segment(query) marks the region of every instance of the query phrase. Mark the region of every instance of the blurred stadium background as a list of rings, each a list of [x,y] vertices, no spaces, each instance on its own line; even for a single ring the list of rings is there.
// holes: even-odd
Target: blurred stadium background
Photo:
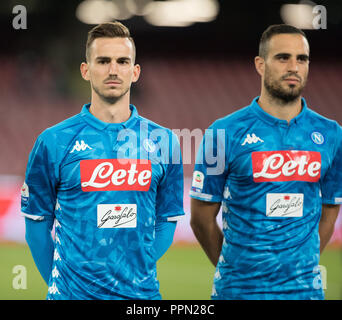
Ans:
[[[38,134],[46,128],[79,112],[83,104],[89,101],[89,85],[80,78],[79,65],[84,60],[85,44],[88,30],[95,24],[106,21],[119,20],[129,27],[137,45],[137,61],[142,67],[142,76],[132,90],[132,103],[136,105],[140,114],[172,129],[204,130],[216,119],[249,104],[253,97],[259,94],[260,80],[254,68],[253,59],[257,53],[259,38],[264,29],[270,24],[287,22],[305,29],[311,48],[310,74],[305,96],[312,109],[342,124],[341,102],[342,98],[342,1],[256,1],[182,0],[155,1],[149,0],[92,0],[80,1],[8,0],[0,2],[0,22],[3,43],[0,55],[1,62],[0,91],[1,96],[0,113],[0,299],[44,299],[47,288],[36,270],[24,238],[24,222],[20,215],[20,188],[23,182],[28,156]],[[166,299],[209,299],[214,269],[198,245],[189,226],[189,200],[188,193],[195,156],[196,142],[193,138],[190,146],[181,139],[182,151],[187,154],[185,161],[185,204],[186,216],[177,226],[174,244],[158,264],[162,295]],[[340,214],[331,242],[320,259],[327,271],[326,299],[342,299],[342,214]],[[12,10],[18,3],[27,9],[27,28],[15,30],[12,23],[16,15]],[[27,269],[27,288],[20,290],[13,289],[14,269],[19,264]],[[312,29],[312,22],[319,13],[313,13],[313,8],[317,5],[325,6],[327,21],[321,20],[322,29]]]

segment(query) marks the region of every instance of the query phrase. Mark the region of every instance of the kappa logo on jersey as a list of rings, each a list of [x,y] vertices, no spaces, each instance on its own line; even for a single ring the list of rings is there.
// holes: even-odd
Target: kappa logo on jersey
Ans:
[[[84,160],[80,161],[81,185],[82,191],[86,192],[95,191],[148,191],[150,187],[152,174],[151,160],[125,159],[93,159],[91,160]]]
[[[49,287],[48,290],[49,293],[54,295],[56,294],[60,294],[59,290],[55,282],[53,282],[52,286]]]
[[[252,152],[252,158],[253,176],[254,182],[290,181],[297,181],[318,182],[321,174],[321,152],[288,150],[286,151],[268,151]]]
[[[87,149],[92,149],[89,145],[84,142],[84,139],[83,141],[82,139],[80,144],[78,140],[77,140],[73,148],[70,152],[71,153],[73,153],[75,151],[85,151]]]
[[[250,144],[260,142],[264,142],[261,138],[257,137],[253,132],[252,135],[248,134],[247,135],[247,136],[244,141],[241,145],[243,146],[247,143]]]

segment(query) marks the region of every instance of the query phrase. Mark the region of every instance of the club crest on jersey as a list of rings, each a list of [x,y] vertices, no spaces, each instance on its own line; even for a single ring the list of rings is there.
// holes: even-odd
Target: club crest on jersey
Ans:
[[[312,141],[316,144],[320,145],[324,143],[324,139],[323,135],[319,132],[312,132],[311,137]]]
[[[80,163],[81,185],[82,191],[86,192],[97,191],[148,191],[150,187],[152,176],[151,160],[127,159],[91,159],[89,160],[81,160]]]
[[[241,145],[244,146],[245,144],[249,144],[249,145],[253,143],[253,144],[259,142],[264,142],[264,141],[253,133],[251,134],[253,135],[247,134],[247,135],[245,139]]]
[[[320,152],[308,151],[283,150],[281,151],[268,151],[252,152],[252,160],[253,178],[254,182],[292,181],[297,181],[318,182],[321,174],[321,156]]]
[[[145,139],[143,142],[143,144],[144,148],[147,152],[152,153],[156,150],[156,146],[154,142],[150,139]]]

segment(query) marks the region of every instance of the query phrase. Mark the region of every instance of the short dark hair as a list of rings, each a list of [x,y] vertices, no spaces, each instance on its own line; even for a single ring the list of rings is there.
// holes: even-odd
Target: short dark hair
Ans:
[[[259,45],[259,56],[265,59],[267,57],[268,51],[268,45],[270,40],[274,35],[283,34],[298,34],[302,35],[306,40],[307,38],[305,34],[302,30],[301,30],[293,26],[285,24],[275,24],[277,25],[272,25],[267,28],[263,33],[260,40]]]
[[[91,29],[88,33],[88,36],[86,44],[86,58],[88,62],[90,58],[90,49],[91,45],[95,39],[100,38],[117,38],[115,37],[124,38],[128,38],[131,42],[133,46],[134,53],[133,58],[133,62],[135,61],[136,51],[135,44],[133,38],[132,38],[129,30],[126,26],[117,21],[114,22],[109,22],[100,24]]]

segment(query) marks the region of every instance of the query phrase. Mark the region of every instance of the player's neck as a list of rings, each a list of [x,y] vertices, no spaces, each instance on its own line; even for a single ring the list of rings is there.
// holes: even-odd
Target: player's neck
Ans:
[[[302,109],[301,99],[300,95],[296,100],[286,103],[278,99],[273,97],[268,94],[264,94],[262,93],[258,101],[259,106],[266,112],[276,118],[282,120],[286,120],[288,123],[300,113]]]
[[[105,101],[96,94],[92,96],[91,103],[89,110],[95,117],[104,122],[109,123],[121,123],[127,121],[131,115],[131,111],[129,105],[129,94],[122,97],[114,103],[110,103]]]

